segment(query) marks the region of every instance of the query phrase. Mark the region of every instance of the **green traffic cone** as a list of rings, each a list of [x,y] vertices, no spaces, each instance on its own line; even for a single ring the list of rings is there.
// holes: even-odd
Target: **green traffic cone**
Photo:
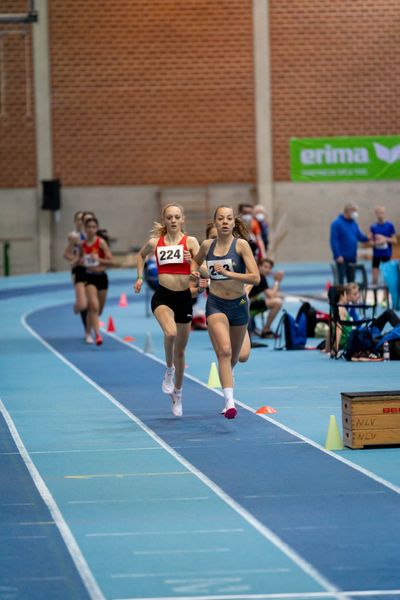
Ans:
[[[344,447],[335,416],[331,414],[330,418],[326,438],[325,445],[325,449],[330,450],[342,450]]]
[[[209,374],[208,383],[208,387],[213,388],[222,388],[219,376],[217,367],[215,362],[212,362]]]

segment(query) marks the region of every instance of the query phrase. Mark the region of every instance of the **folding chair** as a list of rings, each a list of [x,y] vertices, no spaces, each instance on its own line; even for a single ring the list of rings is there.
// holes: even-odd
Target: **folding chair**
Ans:
[[[365,266],[362,264],[357,263],[353,265],[354,271],[354,278],[355,282],[359,284],[360,291],[364,304],[366,301],[368,292],[371,291],[373,294],[374,302],[375,307],[378,302],[378,292],[382,290],[388,307],[389,305],[389,296],[388,287],[383,284],[368,284],[368,278]]]
[[[352,330],[364,326],[370,326],[375,318],[375,305],[371,305],[363,303],[357,304],[338,304],[339,295],[338,286],[332,286],[328,291],[330,323],[329,324],[329,339],[330,357],[338,359],[342,357],[345,351],[348,339]],[[359,313],[359,319],[354,319],[348,318],[344,319],[340,317],[340,308],[344,308],[347,314],[353,309]]]

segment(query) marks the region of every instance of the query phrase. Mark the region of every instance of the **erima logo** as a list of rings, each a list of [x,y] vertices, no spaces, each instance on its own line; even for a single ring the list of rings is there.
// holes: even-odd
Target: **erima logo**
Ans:
[[[400,160],[400,144],[390,149],[378,143],[374,143],[374,147],[377,158],[386,163],[391,164]]]
[[[324,148],[312,149],[302,149],[300,155],[301,163],[304,165],[325,165],[348,164],[365,164],[370,162],[367,148],[333,148],[330,144],[325,144]]]

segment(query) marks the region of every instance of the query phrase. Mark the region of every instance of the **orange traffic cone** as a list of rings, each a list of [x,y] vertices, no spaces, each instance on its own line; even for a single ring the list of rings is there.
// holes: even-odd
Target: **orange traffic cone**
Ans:
[[[277,410],[269,406],[261,406],[256,412],[256,414],[273,414],[277,413]]]
[[[128,305],[127,297],[126,293],[122,293],[120,297],[119,304],[120,307],[127,307]]]
[[[110,316],[108,320],[107,331],[110,332],[115,332],[115,326],[112,317]]]

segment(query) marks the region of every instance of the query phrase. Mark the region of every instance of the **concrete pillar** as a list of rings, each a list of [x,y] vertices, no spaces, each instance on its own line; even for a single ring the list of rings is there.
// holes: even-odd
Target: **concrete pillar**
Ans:
[[[49,272],[51,265],[51,229],[54,216],[51,212],[41,210],[42,197],[41,180],[53,179],[53,159],[51,117],[50,67],[48,35],[48,0],[37,0],[36,5],[38,16],[38,22],[32,25],[33,47],[34,99],[35,111],[36,141],[37,176],[37,243],[39,268],[41,272]]]
[[[269,0],[253,0],[253,24],[254,56],[255,102],[256,146],[258,202],[265,206],[270,223],[274,219],[273,209],[272,150],[271,100],[270,63],[269,18]]]

